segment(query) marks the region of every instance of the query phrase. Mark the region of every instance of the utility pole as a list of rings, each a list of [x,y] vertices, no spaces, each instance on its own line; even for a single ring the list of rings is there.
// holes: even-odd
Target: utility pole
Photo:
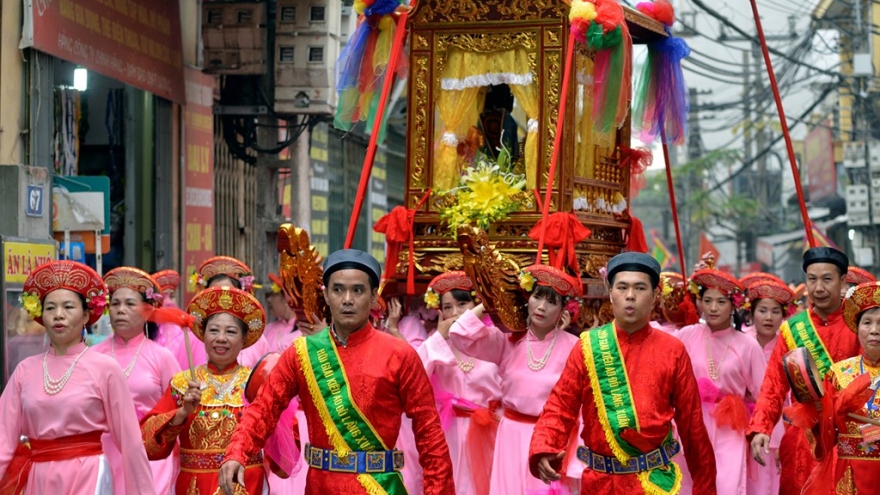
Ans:
[[[870,144],[872,136],[869,115],[869,99],[870,79],[874,74],[871,58],[871,45],[866,46],[865,40],[869,40],[871,35],[868,31],[869,23],[865,23],[862,13],[863,4],[862,0],[854,0],[853,7],[856,29],[856,35],[851,38],[854,82],[855,87],[854,94],[855,101],[859,110],[860,119],[854,119],[853,126],[856,139],[860,136],[864,143],[864,148],[868,209],[868,224],[865,230],[868,245],[872,253],[872,266],[878,266],[876,243],[877,245],[876,227],[874,220],[873,189],[873,173],[871,165]],[[874,7],[869,1],[868,5],[869,13]]]
[[[698,253],[699,244],[692,220],[692,208],[697,207],[692,203],[691,198],[702,186],[700,177],[696,174],[689,172],[685,178],[684,187],[684,197],[679,203],[688,205],[686,211],[682,212],[682,234],[683,250],[687,259],[699,260],[702,253]],[[700,117],[698,103],[699,91],[695,88],[689,88],[689,102],[691,110],[688,116],[688,125],[687,162],[691,162],[701,157],[704,151],[700,127]],[[691,268],[682,266],[682,271],[686,274]]]

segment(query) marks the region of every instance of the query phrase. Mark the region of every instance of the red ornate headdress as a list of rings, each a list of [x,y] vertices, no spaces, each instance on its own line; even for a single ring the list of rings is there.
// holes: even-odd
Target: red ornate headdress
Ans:
[[[193,333],[199,340],[204,341],[204,323],[210,316],[220,313],[227,313],[244,322],[247,329],[243,342],[243,348],[249,347],[255,343],[263,333],[266,323],[266,319],[264,309],[257,299],[249,293],[232,287],[213,287],[195,294],[187,310],[195,319],[192,327]]]
[[[241,285],[243,290],[253,294],[254,278],[250,268],[246,264],[235,258],[226,256],[215,256],[203,262],[194,275],[193,280],[195,287],[199,290],[206,288],[209,280],[213,277],[219,275],[225,275],[238,281]]]
[[[690,278],[688,285],[688,290],[696,300],[702,289],[715,289],[720,291],[727,295],[731,300],[734,306],[738,308],[749,308],[749,303],[743,287],[737,279],[728,273],[718,270],[714,268],[714,259],[707,260],[708,267],[695,271]]]
[[[535,264],[525,268],[520,276],[520,286],[527,292],[531,292],[534,288],[534,284],[550,287],[564,297],[581,299],[582,295],[582,284],[579,280],[559,269],[549,266],[541,264]]]
[[[661,297],[659,303],[661,312],[666,321],[679,326],[689,324],[684,310],[680,308],[682,302],[686,299],[687,291],[684,277],[680,274],[675,272],[661,272],[660,276],[661,282]]]
[[[279,294],[283,292],[283,280],[277,275],[273,273],[269,273],[268,277],[271,283],[269,287],[269,294]]]
[[[424,297],[426,307],[430,309],[437,309],[440,305],[440,300],[446,292],[456,289],[471,292],[475,290],[473,283],[464,271],[450,271],[437,276],[430,282]]]
[[[865,283],[876,282],[877,280],[875,276],[866,270],[853,266],[849,266],[846,278],[846,283],[853,285],[860,285]]]
[[[848,291],[845,299],[842,313],[844,321],[852,332],[858,332],[858,317],[861,313],[870,309],[880,307],[880,282],[874,282],[864,283],[852,288]]]
[[[756,283],[761,283],[769,280],[783,284],[785,284],[783,280],[775,275],[769,273],[763,272],[754,272],[748,274],[744,276],[739,279],[740,283],[744,288],[748,288]]]
[[[786,317],[790,315],[796,310],[795,295],[793,291],[783,282],[771,279],[765,279],[763,280],[755,280],[748,287],[747,292],[749,301],[755,301],[766,298],[772,299],[779,303],[785,310]]]
[[[108,272],[104,277],[104,281],[111,296],[113,292],[120,288],[128,288],[140,293],[144,296],[146,302],[154,306],[160,306],[163,300],[162,290],[159,283],[147,273],[139,269],[132,267],[119,267]]]
[[[158,283],[162,291],[175,290],[180,286],[180,275],[176,270],[170,269],[162,270],[152,274],[153,279]]]
[[[534,289],[535,284],[552,288],[563,297],[564,309],[571,313],[573,322],[577,319],[580,308],[583,288],[580,280],[557,268],[541,264],[535,264],[525,268],[519,277],[520,287],[530,294]]]
[[[101,317],[107,302],[107,289],[101,277],[92,269],[86,265],[73,261],[63,260],[49,262],[34,269],[26,279],[21,297],[22,305],[36,322],[42,324],[42,302],[49,293],[59,289],[66,289],[82,295],[85,299],[90,315],[87,325],[92,325]]]

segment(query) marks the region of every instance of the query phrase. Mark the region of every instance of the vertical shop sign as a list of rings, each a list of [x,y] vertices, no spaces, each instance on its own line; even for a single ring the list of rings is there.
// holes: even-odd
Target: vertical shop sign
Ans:
[[[182,103],[184,81],[182,57],[182,47],[179,5],[177,1],[122,0],[33,0],[25,3],[22,43],[22,48],[31,47],[175,102]]]
[[[373,231],[372,226],[381,218],[385,215],[388,209],[387,196],[387,154],[382,148],[377,151],[372,171],[369,200],[371,220],[364,228],[368,228],[370,233],[369,252],[384,266],[386,253],[385,244],[385,235],[381,233]]]
[[[329,182],[327,178],[329,161],[328,152],[328,132],[326,124],[318,124],[311,132],[310,154],[311,168],[310,186],[311,198],[311,220],[310,239],[312,244],[322,256],[327,256],[329,249],[329,213],[328,208]]]
[[[214,255],[214,234],[213,230],[214,218],[213,117],[212,111],[213,99],[213,78],[195,69],[186,68],[186,104],[184,108],[184,140],[185,152],[184,165],[185,169],[183,194],[184,224],[184,268],[187,279],[203,261]],[[193,294],[188,282],[184,291],[184,303],[190,300]]]

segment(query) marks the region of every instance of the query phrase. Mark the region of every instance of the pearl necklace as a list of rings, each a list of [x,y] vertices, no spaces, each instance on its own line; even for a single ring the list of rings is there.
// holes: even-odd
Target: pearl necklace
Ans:
[[[475,358],[471,357],[466,360],[462,360],[459,353],[454,346],[450,345],[450,349],[451,349],[456,361],[458,366],[464,373],[468,373],[474,368],[475,362]]]
[[[724,360],[729,349],[733,334],[727,339],[727,344],[717,367],[715,365],[714,358],[711,351],[710,340],[708,334],[705,339],[709,375],[712,380],[718,380],[721,375],[721,370]]]
[[[129,364],[123,370],[126,377],[128,378],[133,370],[133,369],[141,351],[142,346],[146,340],[146,336],[140,343],[136,352],[133,358]],[[114,360],[116,360],[115,347],[115,336],[111,336],[111,354]]]
[[[48,349],[44,355],[42,364],[43,374],[43,383],[45,392],[49,395],[55,395],[62,391],[72,374],[79,360],[89,348],[87,345],[76,357],[68,370],[60,379],[56,380],[50,377],[47,364],[47,356],[50,351]]]
[[[558,329],[554,330],[554,335],[549,346],[540,360],[535,360],[533,355],[531,343],[533,334],[530,328],[529,333],[526,338],[527,356],[527,363],[529,368],[533,371],[540,371],[545,367],[554,347],[559,330]]]

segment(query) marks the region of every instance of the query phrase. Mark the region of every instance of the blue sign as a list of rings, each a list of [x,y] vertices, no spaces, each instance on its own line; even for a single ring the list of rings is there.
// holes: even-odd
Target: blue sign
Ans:
[[[43,217],[43,185],[28,185],[27,189],[26,206],[26,215],[33,217]]]

